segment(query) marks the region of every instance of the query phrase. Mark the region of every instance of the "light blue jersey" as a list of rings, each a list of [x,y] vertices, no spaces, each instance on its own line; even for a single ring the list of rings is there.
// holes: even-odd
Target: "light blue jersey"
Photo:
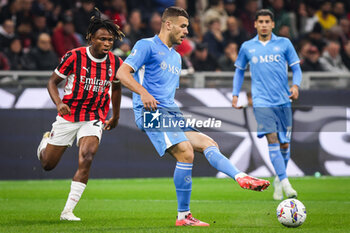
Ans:
[[[140,40],[136,43],[127,59],[123,62],[130,66],[135,72],[134,77],[156,100],[160,102],[157,106],[161,111],[161,115],[174,116],[174,120],[181,115],[178,108],[177,104],[174,102],[175,92],[179,85],[179,81],[181,69],[181,56],[172,48],[170,48],[162,42],[157,35],[152,38],[144,39]],[[133,107],[136,125],[147,134],[160,156],[163,156],[166,150],[172,146],[184,141],[188,140],[184,132],[189,131],[195,131],[195,129],[188,127],[179,127],[175,130],[166,131],[164,130],[155,131],[151,129],[145,128],[145,124],[143,104],[139,95],[133,92]],[[155,112],[148,112],[148,115]]]
[[[125,63],[132,67],[135,72],[134,77],[156,100],[160,102],[159,107],[166,108],[176,108],[177,106],[174,101],[176,88],[179,87],[179,80],[181,69],[181,56],[172,48],[170,48],[162,42],[157,35],[154,37],[140,40],[136,43],[131,52],[131,53],[124,62]],[[133,92],[133,103],[134,111],[139,111],[144,106],[139,95]]]
[[[252,81],[252,95],[254,107],[267,107],[281,105],[290,102],[289,95],[290,95],[288,83],[288,65],[291,66],[298,64],[300,62],[296,52],[292,44],[289,39],[272,34],[271,40],[265,44],[258,39],[258,35],[252,39],[243,43],[234,66],[241,70],[245,70],[249,62]]]

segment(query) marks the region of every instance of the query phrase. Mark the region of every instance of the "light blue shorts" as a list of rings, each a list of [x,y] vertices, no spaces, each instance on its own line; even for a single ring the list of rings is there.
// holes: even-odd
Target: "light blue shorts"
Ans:
[[[272,133],[277,133],[280,143],[290,143],[291,138],[292,126],[292,114],[291,103],[281,105],[272,107],[254,107],[254,113],[258,126],[257,132],[259,138],[260,138],[267,134]]]
[[[190,131],[199,131],[193,127],[187,126],[187,127],[182,125],[174,124],[170,127],[165,126],[172,124],[168,122],[179,122],[185,120],[182,114],[179,110],[167,109],[158,109],[160,114],[159,119],[153,119],[153,117],[158,115],[154,115],[157,111],[148,112],[144,111],[140,112],[135,110],[135,121],[138,128],[145,132],[151,141],[161,158],[165,153],[167,149],[179,143],[184,141],[188,141],[188,138],[186,137],[185,132]],[[166,120],[166,124],[158,128],[157,129],[159,122],[162,122],[162,118]],[[164,118],[161,116],[166,116]]]

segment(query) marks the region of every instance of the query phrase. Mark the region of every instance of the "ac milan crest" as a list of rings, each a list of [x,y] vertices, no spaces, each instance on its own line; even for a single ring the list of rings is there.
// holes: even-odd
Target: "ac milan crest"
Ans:
[[[109,65],[108,74],[110,78],[112,75],[112,71],[113,73],[112,69],[111,65],[110,67]]]

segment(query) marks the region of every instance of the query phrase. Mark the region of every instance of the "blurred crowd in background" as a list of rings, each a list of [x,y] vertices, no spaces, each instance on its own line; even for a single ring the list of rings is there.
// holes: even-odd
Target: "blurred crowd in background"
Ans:
[[[153,36],[159,32],[161,24],[161,15],[164,9],[174,5],[179,6],[187,10],[190,16],[189,36],[176,49],[182,57],[183,68],[193,71],[234,71],[234,64],[241,44],[256,35],[254,24],[256,10],[263,8],[269,8],[275,15],[275,27],[273,31],[278,36],[288,37],[292,42],[300,55],[302,71],[317,71],[348,72],[350,68],[350,1],[346,0],[331,1],[323,0],[152,0],[8,0],[0,0],[0,70],[53,70],[58,64],[61,58],[68,50],[81,46],[88,45],[85,37],[90,18],[96,14],[95,7],[99,9],[103,17],[114,20],[127,36],[121,41],[117,41],[112,52],[124,59],[128,56],[133,46],[139,39]]]

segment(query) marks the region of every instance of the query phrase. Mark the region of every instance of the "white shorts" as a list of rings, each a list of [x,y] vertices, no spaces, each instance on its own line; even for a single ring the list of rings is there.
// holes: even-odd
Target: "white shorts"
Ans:
[[[103,126],[102,122],[98,120],[79,122],[71,122],[66,120],[60,116],[56,116],[56,121],[52,124],[52,128],[48,142],[50,144],[60,146],[72,146],[73,143],[76,137],[77,139],[76,145],[79,146],[79,142],[80,138],[87,136],[96,136],[100,141],[102,137]]]

